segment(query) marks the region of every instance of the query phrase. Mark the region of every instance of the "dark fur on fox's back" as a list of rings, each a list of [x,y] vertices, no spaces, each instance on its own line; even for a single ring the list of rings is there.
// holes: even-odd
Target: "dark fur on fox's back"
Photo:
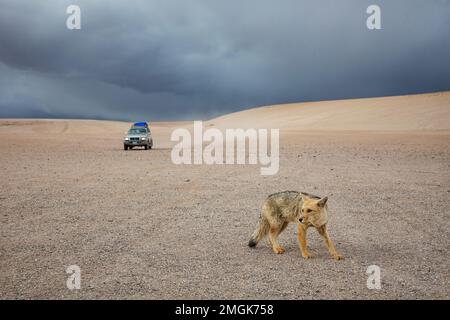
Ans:
[[[300,193],[296,191],[281,191],[283,192],[279,192],[271,194],[266,198],[268,198],[284,196],[291,198],[293,198],[297,197]]]
[[[285,196],[290,198],[294,198],[298,196],[300,194],[306,195],[308,197],[314,199],[320,199],[320,197],[315,195],[304,192],[292,191],[284,191],[275,193],[269,195],[268,198],[274,197]]]

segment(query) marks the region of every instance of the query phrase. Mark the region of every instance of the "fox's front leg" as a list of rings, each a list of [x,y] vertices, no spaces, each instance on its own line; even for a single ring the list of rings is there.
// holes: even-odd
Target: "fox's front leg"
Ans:
[[[343,258],[336,250],[328,234],[327,230],[326,225],[322,225],[324,226],[317,228],[317,229],[319,233],[324,239],[328,250],[333,259],[338,260],[342,260]]]
[[[298,236],[299,247],[303,258],[307,259],[311,258],[311,256],[308,251],[307,249],[307,245],[306,236],[307,228],[306,226],[299,223],[298,226],[298,232],[297,236]]]

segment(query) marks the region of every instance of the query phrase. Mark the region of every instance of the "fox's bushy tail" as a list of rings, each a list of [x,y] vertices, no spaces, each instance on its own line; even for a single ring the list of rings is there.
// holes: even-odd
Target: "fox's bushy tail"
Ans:
[[[269,229],[269,223],[266,218],[261,217],[260,219],[257,227],[253,233],[248,243],[249,248],[250,247],[255,247],[260,240],[268,233]]]

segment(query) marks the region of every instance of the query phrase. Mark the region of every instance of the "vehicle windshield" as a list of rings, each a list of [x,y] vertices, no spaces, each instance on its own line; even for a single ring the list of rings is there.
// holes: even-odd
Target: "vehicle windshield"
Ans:
[[[128,134],[146,134],[147,132],[147,130],[145,129],[133,129],[135,128],[131,129],[128,132]]]

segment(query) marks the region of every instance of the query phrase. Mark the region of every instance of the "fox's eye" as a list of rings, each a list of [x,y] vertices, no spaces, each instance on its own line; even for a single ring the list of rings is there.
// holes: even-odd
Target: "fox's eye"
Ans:
[[[306,212],[309,213],[313,211],[311,209],[307,209]]]

